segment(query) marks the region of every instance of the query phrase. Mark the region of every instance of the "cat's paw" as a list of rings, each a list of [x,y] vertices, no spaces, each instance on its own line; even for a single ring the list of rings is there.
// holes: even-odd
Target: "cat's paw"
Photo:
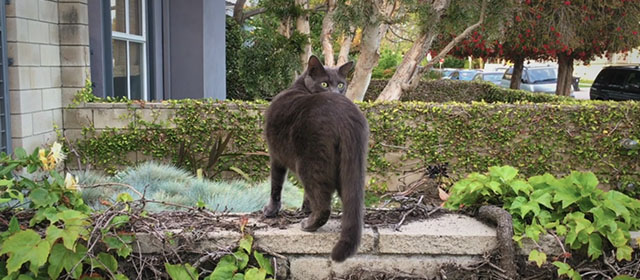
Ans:
[[[310,232],[314,232],[320,227],[313,224],[310,224],[309,218],[305,218],[307,219],[302,220],[301,224],[301,228],[303,231]]]
[[[280,209],[280,204],[274,204],[270,203],[264,207],[262,211],[263,211],[263,216],[267,218],[272,218],[277,216]]]

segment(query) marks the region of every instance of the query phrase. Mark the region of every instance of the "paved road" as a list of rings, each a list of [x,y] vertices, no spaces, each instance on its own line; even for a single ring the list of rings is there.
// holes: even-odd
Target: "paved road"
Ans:
[[[591,98],[589,98],[589,94],[590,88],[588,87],[580,87],[580,91],[573,92],[576,99],[585,99],[587,100]]]

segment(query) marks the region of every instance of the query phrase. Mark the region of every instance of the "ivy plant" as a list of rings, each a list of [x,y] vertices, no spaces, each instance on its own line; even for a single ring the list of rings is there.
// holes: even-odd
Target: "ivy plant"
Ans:
[[[541,234],[553,234],[564,238],[564,244],[573,250],[586,249],[587,255],[593,260],[601,257],[605,248],[609,246],[615,248],[617,260],[631,260],[632,251],[629,231],[640,229],[640,201],[614,190],[604,191],[598,188],[599,181],[592,172],[573,172],[561,178],[557,178],[547,173],[543,175],[526,178],[519,177],[517,168],[509,166],[491,166],[486,173],[472,173],[452,186],[450,196],[445,206],[451,209],[489,204],[500,205],[513,216],[514,230],[514,240],[520,244],[523,238],[529,238],[537,243]],[[579,275],[565,262],[557,261],[553,263],[558,269],[558,273],[579,280]],[[532,250],[528,259],[534,261],[540,266],[547,262],[548,256],[539,250]]]
[[[127,279],[124,275],[118,273],[118,264],[116,258],[109,253],[89,254],[85,242],[90,236],[92,210],[81,199],[75,177],[68,173],[64,178],[58,171],[58,166],[65,158],[61,145],[55,142],[49,150],[37,148],[29,155],[23,148],[16,148],[13,155],[0,153],[0,211],[4,217],[11,217],[8,225],[0,235],[0,278],[5,279],[40,279],[46,276],[52,279],[65,275],[69,278],[78,279],[88,270],[104,273],[114,279]],[[116,226],[104,229],[105,233]],[[31,217],[28,221],[20,217]]]

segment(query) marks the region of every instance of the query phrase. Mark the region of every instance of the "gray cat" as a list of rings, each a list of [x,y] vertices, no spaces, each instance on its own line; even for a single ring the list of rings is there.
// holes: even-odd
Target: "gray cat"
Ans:
[[[312,56],[309,61],[307,70],[296,80],[290,88],[278,94],[271,103],[265,114],[266,124],[265,131],[271,160],[271,193],[270,202],[263,210],[266,217],[275,217],[281,206],[281,192],[287,169],[296,173],[304,187],[304,196],[303,209],[310,210],[310,216],[302,222],[302,229],[306,231],[315,231],[327,222],[330,216],[332,194],[337,190],[342,202],[342,228],[339,241],[332,250],[331,259],[340,262],[355,254],[360,242],[363,224],[364,190],[369,130],[367,121],[357,106],[344,95],[347,89],[346,76],[354,63],[349,62],[337,68],[324,67],[317,57]]]

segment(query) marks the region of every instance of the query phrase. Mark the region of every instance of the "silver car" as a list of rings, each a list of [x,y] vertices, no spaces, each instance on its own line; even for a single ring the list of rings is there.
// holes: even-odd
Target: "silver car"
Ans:
[[[522,78],[520,89],[532,92],[555,93],[557,84],[557,78],[558,72],[557,67],[551,67],[547,66],[543,67],[529,67],[525,66],[523,69]],[[501,83],[501,87],[508,88],[510,87],[511,79],[513,71],[513,67],[510,67],[503,75]]]

